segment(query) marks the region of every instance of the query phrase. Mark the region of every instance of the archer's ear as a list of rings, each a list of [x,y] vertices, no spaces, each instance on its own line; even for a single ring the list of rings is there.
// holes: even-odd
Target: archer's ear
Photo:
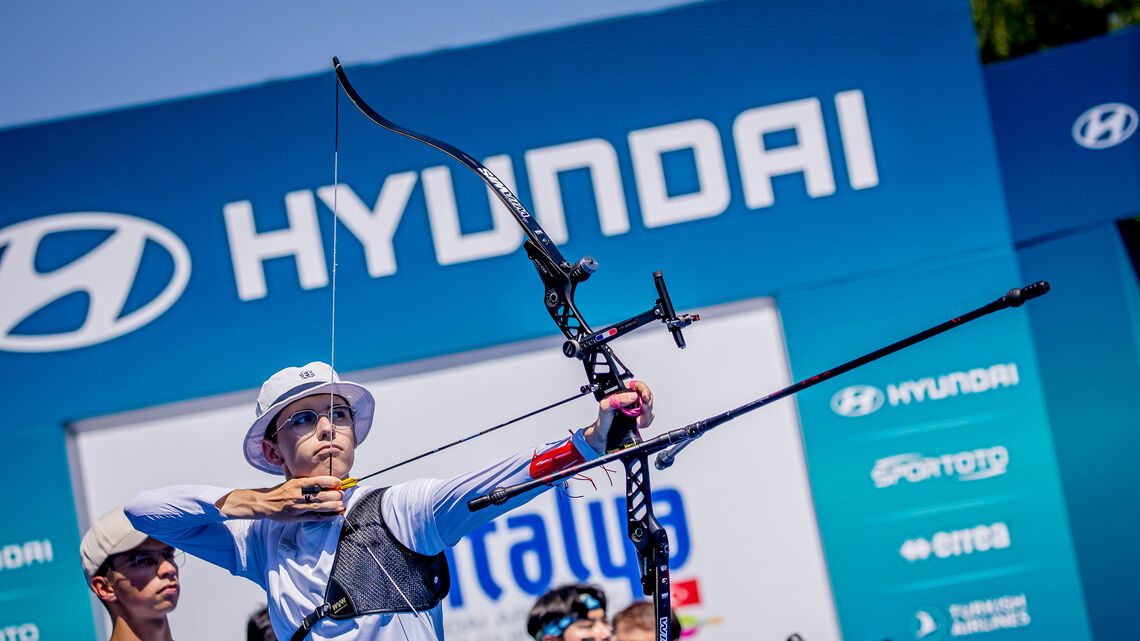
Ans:
[[[117,601],[117,596],[109,580],[104,576],[96,576],[91,581],[91,586],[93,591],[100,600],[107,602],[113,602]]]
[[[270,464],[277,465],[283,465],[284,461],[278,450],[278,444],[266,439],[262,439],[261,444],[264,457]]]

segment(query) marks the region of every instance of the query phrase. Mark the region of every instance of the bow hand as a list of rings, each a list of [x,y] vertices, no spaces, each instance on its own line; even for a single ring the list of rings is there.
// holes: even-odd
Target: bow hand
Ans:
[[[587,441],[597,452],[604,453],[624,448],[641,441],[637,431],[649,426],[654,419],[652,391],[643,381],[630,381],[630,389],[610,395],[599,401],[597,420],[586,428],[584,435]]]

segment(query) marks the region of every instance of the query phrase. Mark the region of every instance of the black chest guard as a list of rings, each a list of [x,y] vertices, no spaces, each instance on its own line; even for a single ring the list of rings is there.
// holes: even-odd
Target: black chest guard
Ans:
[[[325,602],[305,619],[290,641],[302,641],[317,621],[327,616],[333,619],[347,619],[366,614],[424,611],[435,607],[449,592],[450,578],[445,554],[425,555],[410,550],[395,538],[384,523],[380,505],[386,487],[365,496],[346,514],[325,595]]]

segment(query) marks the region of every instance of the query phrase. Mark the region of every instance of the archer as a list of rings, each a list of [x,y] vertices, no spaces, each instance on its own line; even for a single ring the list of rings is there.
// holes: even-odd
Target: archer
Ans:
[[[651,390],[642,382],[631,382],[632,389],[602,398],[595,421],[555,444],[526,449],[482,468],[448,479],[419,479],[385,488],[360,486],[349,476],[356,448],[371,432],[376,404],[371,393],[359,384],[340,380],[329,364],[315,362],[278,371],[261,386],[255,418],[244,439],[245,458],[256,469],[285,476],[285,481],[269,489],[237,489],[198,485],[173,486],[139,493],[124,509],[136,529],[254,582],[267,591],[271,624],[280,639],[396,640],[437,641],[443,638],[442,602],[450,583],[443,550],[477,527],[552,488],[547,484],[487,510],[472,512],[466,502],[498,486],[530,481],[601,456],[617,410],[636,415],[637,428],[647,427],[653,419]]]

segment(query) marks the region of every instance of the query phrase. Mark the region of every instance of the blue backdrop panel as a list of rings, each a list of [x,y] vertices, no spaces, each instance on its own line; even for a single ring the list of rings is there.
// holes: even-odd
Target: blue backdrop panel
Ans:
[[[993,631],[995,639],[1088,639],[1089,634],[1027,317],[1023,309],[994,313],[798,395],[813,496],[844,637],[849,639],[912,638],[938,639],[971,631]],[[1022,279],[1012,254],[1002,253],[937,267],[911,270],[783,296],[779,302],[795,379],[803,378],[990,302]]]
[[[1140,84],[1136,70],[1140,62],[1140,29],[1132,29],[985,68],[985,76],[1013,231],[1017,241],[1034,238],[1093,223],[1110,221],[1140,212],[1140,135],[1136,135],[1140,119]]]
[[[950,274],[1009,285],[1017,271],[1004,259],[964,266],[962,257],[1003,250],[1010,242],[969,6],[958,0],[927,0],[891,6],[875,4],[719,2],[348,70],[354,84],[371,104],[395,121],[443,138],[481,159],[504,154],[522,202],[535,204],[534,159],[558,144],[611,153],[619,180],[604,202],[625,204],[629,229],[602,228],[605,173],[569,167],[556,178],[566,215],[565,256],[596,255],[603,269],[579,290],[578,305],[596,326],[639,312],[655,297],[649,273],[663,268],[674,300],[683,310],[764,295],[779,294],[797,374],[863,338],[873,343],[919,309],[926,283]],[[0,181],[7,199],[0,215],[0,288],[8,305],[0,309],[0,384],[9,410],[0,429],[14,431],[30,418],[61,424],[78,419],[255,387],[278,367],[328,357],[334,217],[322,196],[333,183],[334,81],[329,74],[182,101],[0,132]],[[369,211],[398,180],[413,181],[391,244],[396,271],[371,276],[365,248],[378,242],[341,224],[337,232],[337,366],[346,372],[551,334],[537,281],[520,250],[442,264],[437,254],[438,222],[429,224],[429,179],[449,166],[463,235],[490,230],[493,224],[482,184],[433,149],[380,130],[340,100],[338,179]],[[844,630],[902,637],[914,594],[936,595],[929,617],[961,599],[1002,599],[1015,619],[1018,591],[1033,577],[1067,578],[1073,573],[1045,440],[1034,448],[1017,435],[1042,432],[1036,375],[1020,324],[1008,319],[909,370],[876,370],[883,381],[918,376],[931,363],[957,368],[1017,362],[1023,381],[978,398],[1024,397],[1027,414],[1009,424],[1011,453],[1022,461],[1013,493],[1032,479],[1043,510],[1020,512],[1021,500],[963,511],[966,521],[913,517],[883,525],[880,538],[858,538],[837,520],[854,517],[826,478],[828,446],[812,439],[842,417],[805,411],[808,451],[829,558],[845,553],[849,533],[859,556],[897,563],[900,542],[985,524],[978,536],[1000,539],[1002,523],[1014,542],[976,557],[939,558],[883,570],[880,592],[910,585],[890,610],[859,609],[866,587],[850,580],[863,558],[832,562]],[[644,206],[633,146],[647,130],[675,132],[682,122],[696,127],[709,145],[658,148],[667,199],[713,191],[723,162],[724,202],[696,217],[659,224],[661,212]],[[236,249],[223,212],[247,213],[259,239],[294,231],[293,244],[316,238],[316,258],[306,263],[295,254],[255,261],[265,280],[265,294],[241,293],[236,266],[249,257]],[[843,338],[810,307],[820,284],[912,269],[890,279],[899,296],[873,295],[859,285],[829,289],[852,310],[895,310]],[[1035,542],[1051,554],[1040,566],[985,580],[986,591],[914,587],[959,562],[963,572],[985,572],[991,559],[1029,557]],[[86,332],[96,320],[107,326],[105,340],[34,352],[10,349],[12,337]],[[1048,609],[1075,584],[1063,581],[1054,591],[1024,588],[1036,621],[1050,621]],[[879,519],[905,508],[906,486],[873,494]],[[812,152],[813,171],[780,169],[779,153]],[[867,483],[874,458],[903,452],[871,450],[856,476]],[[1083,639],[1080,605],[1060,630]],[[77,576],[58,583],[76,600],[86,593]],[[58,438],[40,451],[63,464],[65,451]],[[1019,533],[1039,526],[1057,534],[1034,540]],[[128,329],[124,320],[142,309],[153,316]],[[907,278],[935,262],[947,269]],[[961,360],[977,352],[992,357],[979,364]],[[1014,482],[1013,471],[983,484]],[[871,627],[871,615],[895,622]]]
[[[78,558],[79,538],[67,459],[65,449],[63,429],[56,424],[26,423],[19,426],[17,445],[10,446],[4,458],[4,470],[15,483],[35,491],[17,501],[0,526],[0,634],[9,639],[89,639],[94,637],[93,621],[85,613],[89,611],[89,592],[84,586],[84,575]]]
[[[969,9],[965,3],[932,0],[888,7],[822,3],[713,3],[348,71],[366,98],[395,121],[432,133],[479,157],[508,154],[523,202],[533,198],[524,155],[528,150],[595,139],[613,148],[631,224],[627,232],[603,236],[589,174],[570,170],[561,175],[569,239],[563,250],[572,259],[590,251],[603,268],[580,292],[580,306],[596,325],[639,311],[631,295],[651,299],[650,271],[664,268],[677,304],[691,307],[761,295],[789,287],[1003,244],[1008,241]],[[266,296],[240,299],[222,211],[228,204],[248,201],[258,233],[285,229],[287,193],[313,199],[329,272],[332,250],[331,210],[312,192],[333,182],[333,74],[94,117],[0,132],[0,171],[7,195],[2,224],[68,212],[117,212],[160,224],[186,245],[192,266],[187,287],[169,309],[141,328],[101,343],[48,353],[0,352],[2,384],[24,400],[13,413],[47,402],[48,392],[30,382],[67,371],[74,393],[51,401],[52,411],[70,419],[253,387],[283,364],[304,362],[328,354],[330,285],[301,288],[295,257],[265,259]],[[338,246],[338,365],[351,370],[475,348],[551,333],[535,279],[520,253],[441,266],[434,254],[420,171],[446,163],[438,151],[381,130],[341,102],[339,180],[371,208],[388,176],[416,171],[416,182],[394,237],[396,274],[373,278],[367,271],[362,244],[341,225]],[[651,228],[644,225],[627,137],[631,132],[696,119],[708,121],[718,133],[729,187],[726,209],[713,217]],[[774,176],[771,206],[748,206],[733,128],[746,111],[787,104],[818,106],[835,192],[811,198],[802,172]],[[853,183],[835,96],[861,90],[877,180]],[[486,196],[475,178],[451,167],[465,234],[489,227]],[[54,302],[51,312],[24,321],[21,332],[49,332],[80,326],[87,307],[80,295]],[[176,261],[156,248],[135,281],[140,306],[171,278]],[[42,270],[71,265],[95,240],[83,237],[40,244]],[[697,189],[692,151],[662,154],[673,195]],[[806,132],[787,129],[762,136],[766,149],[807,145]]]
[[[1101,639],[1126,638],[1135,634],[1130,621],[1118,615],[1140,601],[1140,586],[1133,578],[1140,569],[1140,552],[1135,547],[1134,534],[1140,526],[1140,473],[1132,459],[1140,444],[1140,420],[1135,403],[1140,385],[1140,292],[1135,273],[1114,225],[1106,225],[1025,248],[1018,254],[1025,272],[1050,272],[1055,291],[1029,310],[1057,449],[1059,467],[1064,482],[1076,550],[1094,633]]]

